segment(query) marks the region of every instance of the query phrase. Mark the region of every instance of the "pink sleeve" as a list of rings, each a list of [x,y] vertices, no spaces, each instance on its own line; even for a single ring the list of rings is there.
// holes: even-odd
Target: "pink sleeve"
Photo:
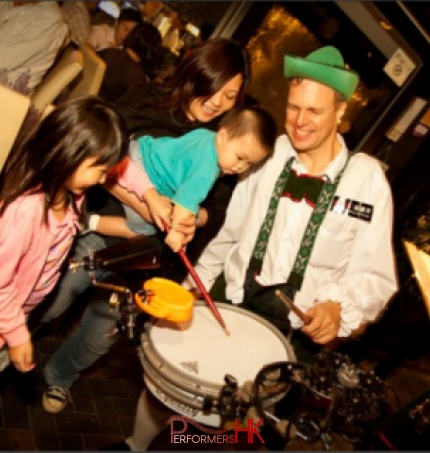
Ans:
[[[0,280],[0,336],[11,346],[16,346],[24,343],[30,339],[30,335],[27,328],[25,315],[22,308],[26,301],[18,299],[19,292],[18,287],[20,276],[16,273],[22,257],[26,255],[31,247],[32,237],[32,231],[35,225],[38,220],[34,218],[34,212],[28,204],[19,199],[8,207],[2,217],[0,217],[0,261],[1,265]]]
[[[121,165],[121,172],[117,176],[116,180],[119,185],[129,191],[134,193],[141,199],[144,192],[145,192],[149,189],[154,188],[154,186],[151,182],[143,167],[130,159],[126,157],[126,161],[125,165]]]

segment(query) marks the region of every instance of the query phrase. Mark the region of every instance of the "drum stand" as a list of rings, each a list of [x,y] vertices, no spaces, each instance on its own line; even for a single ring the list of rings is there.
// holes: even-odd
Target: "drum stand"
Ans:
[[[138,236],[136,237],[98,251],[88,250],[88,256],[83,258],[82,262],[72,262],[68,268],[72,270],[82,267],[89,272],[90,279],[93,286],[106,289],[112,292],[108,302],[112,310],[118,311],[121,316],[116,330],[126,334],[129,340],[134,340],[136,337],[136,321],[137,315],[141,313],[134,301],[134,292],[128,287],[97,281],[95,270],[116,271],[139,270],[146,271],[159,268],[161,251],[160,243],[155,237],[149,236]],[[139,295],[142,301],[145,301],[148,295],[144,289],[139,289]],[[125,295],[125,303],[123,298],[119,295]]]
[[[277,362],[266,365],[257,374],[248,395],[239,394],[237,384],[233,377],[226,375],[225,380],[226,384],[220,394],[218,402],[218,410],[224,420],[238,420],[243,422],[245,417],[252,418],[254,426],[259,422],[280,438],[276,441],[286,445],[296,437],[310,444],[320,441],[326,450],[331,450],[332,433],[340,434],[352,443],[362,443],[367,441],[375,423],[381,415],[387,400],[387,385],[373,373],[362,370],[346,356],[324,348],[317,356],[317,365],[313,366],[295,362]],[[263,406],[264,397],[283,393],[285,398],[277,400],[274,413]]]

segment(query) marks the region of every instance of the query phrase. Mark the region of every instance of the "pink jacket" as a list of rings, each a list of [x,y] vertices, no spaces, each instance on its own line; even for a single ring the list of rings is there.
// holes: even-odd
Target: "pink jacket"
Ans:
[[[26,342],[31,338],[26,323],[26,315],[35,307],[28,303],[28,299],[35,286],[44,267],[46,258],[54,237],[54,231],[50,231],[50,226],[45,224],[43,219],[44,201],[44,194],[23,195],[10,205],[0,219],[0,348],[5,342],[11,346],[17,346]],[[147,190],[153,187],[143,170],[131,160],[118,180],[119,184],[140,197]],[[71,217],[71,234],[76,234],[78,230],[78,218],[74,213]],[[81,208],[84,197],[80,197],[77,201],[78,208]],[[61,276],[58,272],[57,280]]]

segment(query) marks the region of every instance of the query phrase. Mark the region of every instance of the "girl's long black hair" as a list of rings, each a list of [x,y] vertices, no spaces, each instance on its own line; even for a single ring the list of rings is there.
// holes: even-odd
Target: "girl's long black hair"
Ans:
[[[48,115],[11,151],[0,175],[0,216],[4,213],[8,206],[23,194],[40,193],[45,194],[45,222],[48,211],[63,188],[66,180],[77,170],[85,159],[97,157],[95,164],[114,166],[127,156],[129,142],[127,130],[124,120],[112,107],[97,97],[89,96],[65,102],[57,107]],[[74,203],[74,197],[69,198]]]

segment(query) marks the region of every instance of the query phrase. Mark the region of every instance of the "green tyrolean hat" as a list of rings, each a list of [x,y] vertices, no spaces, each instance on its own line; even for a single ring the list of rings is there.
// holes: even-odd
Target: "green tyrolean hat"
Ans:
[[[284,60],[284,74],[287,79],[296,78],[310,79],[328,86],[341,93],[348,101],[354,92],[359,82],[359,75],[354,71],[345,68],[344,60],[340,52],[334,46],[325,46],[311,53],[305,58],[289,55],[285,55]]]

